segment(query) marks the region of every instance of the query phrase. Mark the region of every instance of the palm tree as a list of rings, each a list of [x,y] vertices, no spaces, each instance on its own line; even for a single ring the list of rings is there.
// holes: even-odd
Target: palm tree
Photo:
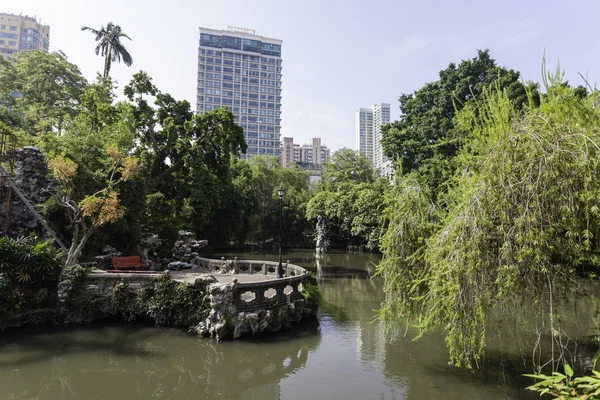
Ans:
[[[130,40],[132,39],[124,33],[119,25],[115,25],[113,22],[109,22],[106,27],[102,26],[100,30],[98,30],[86,26],[82,27],[82,31],[89,31],[96,35],[95,41],[99,42],[95,49],[96,56],[100,54],[105,58],[104,72],[103,77],[108,78],[112,60],[113,61],[123,61],[127,66],[131,66],[133,62],[132,57],[122,43],[120,38],[124,37]]]

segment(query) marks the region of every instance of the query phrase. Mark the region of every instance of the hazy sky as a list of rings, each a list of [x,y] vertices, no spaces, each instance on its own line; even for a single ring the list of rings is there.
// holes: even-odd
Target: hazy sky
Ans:
[[[392,119],[399,115],[397,99],[401,93],[410,92],[437,78],[438,72],[450,63],[474,57],[478,48],[488,48],[499,64],[521,71],[525,79],[540,81],[542,56],[545,48],[548,65],[554,69],[559,61],[572,84],[583,83],[576,73],[587,74],[592,84],[600,80],[600,64],[598,23],[600,0],[554,0],[523,0],[479,1],[456,0],[414,1],[262,0],[118,0],[16,0],[0,6],[0,11],[35,15],[51,27],[50,50],[62,50],[80,67],[87,78],[92,80],[103,67],[102,59],[94,54],[94,36],[79,29],[84,25],[98,28],[110,21],[120,25],[134,41],[126,44],[135,62],[130,68],[114,63],[110,74],[118,80],[121,88],[137,70],[147,70],[161,91],[189,100],[195,110],[198,39],[198,26],[225,30],[230,25],[253,29],[260,35],[282,39],[283,75],[282,136],[291,136],[299,143],[318,135],[333,151],[342,147],[354,147],[354,114],[356,109],[380,102],[392,103]]]

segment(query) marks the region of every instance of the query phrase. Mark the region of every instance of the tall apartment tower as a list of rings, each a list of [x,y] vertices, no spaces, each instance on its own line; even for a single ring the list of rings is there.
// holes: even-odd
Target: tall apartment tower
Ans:
[[[281,54],[282,40],[269,38],[256,35],[254,30],[232,27],[225,30],[219,30],[200,28],[199,54],[198,61],[197,110],[200,114],[221,107],[228,107],[236,116],[236,122],[243,127],[248,149],[247,154],[242,158],[264,155],[280,156],[282,59]]]
[[[47,25],[43,25],[34,17],[19,15],[0,13],[0,55],[6,57],[10,60],[15,53],[36,50],[48,52],[49,48],[49,41],[50,27]]]
[[[390,123],[390,104],[386,103],[380,103],[374,105],[369,108],[361,108],[356,111],[356,148],[372,162],[375,169],[380,170],[387,160],[383,153],[381,142],[382,136],[382,126],[386,124]]]
[[[285,168],[295,163],[295,152],[294,145],[292,137],[282,137],[282,144],[280,160],[281,165]]]
[[[381,142],[382,138],[382,126],[390,123],[390,104],[386,103],[380,103],[372,106],[373,112],[373,165],[379,171],[383,165],[388,159],[384,156]]]
[[[373,113],[371,108],[359,108],[356,112],[356,149],[358,150],[366,157],[370,160],[373,160]]]

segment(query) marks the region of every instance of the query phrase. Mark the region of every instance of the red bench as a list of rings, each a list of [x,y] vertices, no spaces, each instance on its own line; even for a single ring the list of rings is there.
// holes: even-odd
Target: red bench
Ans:
[[[137,267],[145,267],[146,263],[142,262],[140,256],[128,256],[126,257],[112,257],[113,268],[116,270],[124,270],[131,269]]]

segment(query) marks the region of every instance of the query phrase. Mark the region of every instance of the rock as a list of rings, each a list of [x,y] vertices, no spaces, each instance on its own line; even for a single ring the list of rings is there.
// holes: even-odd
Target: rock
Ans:
[[[108,270],[113,269],[112,262],[112,257],[119,257],[123,254],[118,251],[113,247],[109,245],[106,245],[102,248],[103,254],[95,257],[95,260],[99,269]]]
[[[173,262],[170,262],[167,267],[168,270],[172,270],[177,271],[185,269],[191,269],[193,265],[186,262],[177,261]]]
[[[15,170],[14,181],[25,195],[35,204],[43,203],[51,196],[52,186],[52,181],[47,178],[48,173],[48,169],[44,155],[35,147],[28,146],[14,151],[15,161]],[[32,231],[36,232],[39,237],[45,237],[45,232],[36,217],[16,194],[10,190],[10,207],[8,217],[8,226],[7,235],[10,237],[17,237],[28,236]],[[8,186],[2,186],[0,192],[0,204],[6,204],[6,198],[8,191]],[[0,210],[0,227],[3,227],[7,224],[5,210]]]
[[[218,282],[218,280],[212,275],[203,275],[205,276],[201,276],[195,279],[194,283],[196,284],[200,284],[208,286],[210,284]]]
[[[204,247],[208,244],[208,240],[196,240],[191,232],[180,230],[178,233],[178,239],[175,243],[173,247],[172,253],[174,258],[180,260],[190,260],[196,256],[198,251],[199,250]]]
[[[317,253],[324,252],[326,251],[326,236],[327,232],[326,225],[326,220],[320,216],[318,216],[316,227],[316,249]]]
[[[148,263],[153,262],[149,256],[149,252],[157,248],[161,244],[162,240],[158,238],[158,234],[147,233],[143,233],[138,244],[138,250],[142,261]]]

